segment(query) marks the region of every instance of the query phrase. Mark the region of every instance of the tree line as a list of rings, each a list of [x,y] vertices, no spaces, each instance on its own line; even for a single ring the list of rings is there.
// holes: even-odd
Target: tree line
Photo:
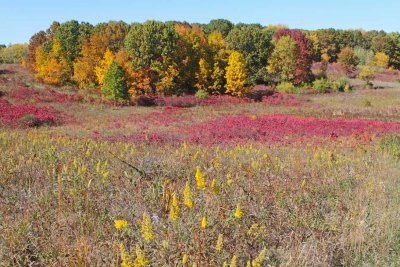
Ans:
[[[235,24],[225,19],[217,19],[205,24],[192,24],[174,21],[164,22],[150,20],[143,23],[134,23],[130,25],[121,21],[112,21],[95,25],[74,20],[61,23],[55,22],[45,31],[41,31],[33,35],[30,40],[25,64],[34,71],[37,79],[49,84],[60,85],[74,84],[82,88],[101,88],[105,96],[112,98],[126,98],[132,96],[153,94],[166,95],[192,94],[200,90],[212,94],[224,94],[241,95],[252,86],[256,84],[276,84],[282,82],[289,82],[296,85],[309,82],[314,79],[311,69],[313,62],[321,62],[323,67],[332,62],[340,62],[350,70],[356,65],[366,65],[380,58],[385,60],[385,67],[400,69],[400,34],[380,31],[322,29],[313,31],[289,29],[282,25],[277,25],[264,27],[259,24]]]

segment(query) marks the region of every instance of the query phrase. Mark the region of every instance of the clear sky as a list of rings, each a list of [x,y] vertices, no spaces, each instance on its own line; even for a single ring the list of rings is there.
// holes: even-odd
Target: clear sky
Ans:
[[[323,28],[357,29],[362,28],[366,30],[375,29],[389,31],[400,31],[400,0],[332,0],[328,1],[320,0],[201,0],[194,1],[188,0],[66,0],[0,0],[0,44],[21,43],[28,42],[30,37],[38,31],[47,29],[53,20],[62,22],[73,19],[80,21],[86,21],[94,24],[111,20],[122,20],[129,23],[134,22],[142,22],[149,19],[154,19],[163,21],[174,20],[205,23],[212,19],[221,18],[229,19],[233,22],[259,23],[263,25],[276,24],[285,24],[292,28],[314,29]]]

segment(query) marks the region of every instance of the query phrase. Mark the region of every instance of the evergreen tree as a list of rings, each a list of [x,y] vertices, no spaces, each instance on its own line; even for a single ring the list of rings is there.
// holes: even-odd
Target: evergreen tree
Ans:
[[[129,98],[127,82],[125,73],[124,69],[113,60],[107,70],[104,77],[104,83],[102,88],[102,92],[104,96],[104,98],[115,101],[123,99],[127,99]]]

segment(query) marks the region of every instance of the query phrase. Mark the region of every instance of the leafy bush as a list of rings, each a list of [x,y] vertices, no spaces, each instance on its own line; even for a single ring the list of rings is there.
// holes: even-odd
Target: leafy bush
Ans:
[[[277,91],[281,93],[294,93],[296,92],[296,88],[292,83],[288,82],[283,82],[279,84],[278,84],[276,88]]]
[[[315,90],[320,93],[326,93],[332,86],[331,82],[329,80],[325,79],[318,79],[314,81],[312,86],[314,90]]]
[[[195,97],[201,99],[205,99],[209,98],[209,93],[205,91],[200,89],[200,90],[197,91],[195,95]]]
[[[340,77],[338,78],[332,82],[332,87],[335,91],[342,92],[348,92],[352,90],[352,87],[348,78],[344,77]]]
[[[383,151],[385,151],[395,158],[395,159],[400,160],[400,135],[391,134],[386,136],[381,139],[380,146]]]
[[[158,103],[156,103],[156,98],[152,96],[141,95],[134,98],[133,101],[136,105],[141,106],[154,106]]]
[[[372,105],[372,103],[367,99],[363,99],[362,102],[362,106],[367,107],[371,107]]]
[[[373,87],[373,84],[370,82],[375,78],[375,74],[374,70],[369,67],[364,67],[360,73],[359,73],[357,77],[365,81],[366,83],[365,87]]]

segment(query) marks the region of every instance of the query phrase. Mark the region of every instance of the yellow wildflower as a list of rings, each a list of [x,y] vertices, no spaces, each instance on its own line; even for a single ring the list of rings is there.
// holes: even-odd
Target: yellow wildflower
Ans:
[[[205,190],[207,186],[206,185],[205,181],[204,176],[201,172],[199,167],[196,168],[196,173],[195,177],[197,185],[197,188],[201,190]]]
[[[125,249],[124,245],[122,244],[120,244],[120,249],[121,263],[121,267],[133,267],[134,265],[132,260],[129,256]]]
[[[179,203],[175,193],[173,193],[172,201],[170,209],[170,218],[174,221],[176,222],[179,218],[180,212]]]
[[[188,255],[185,253],[182,258],[182,264],[186,264],[188,259]]]
[[[304,188],[306,184],[306,180],[305,179],[302,181],[301,188]]]
[[[144,253],[138,244],[136,244],[135,255],[136,253],[136,262],[135,266],[136,266],[140,267],[145,266],[149,264],[149,262],[145,257]]]
[[[217,195],[219,194],[220,190],[215,179],[212,180],[211,188],[212,192]]]
[[[232,267],[236,267],[237,261],[237,257],[238,256],[234,255],[231,260],[231,262],[229,266]]]
[[[243,213],[241,209],[240,205],[238,202],[235,213],[234,212],[234,216],[238,219],[240,219],[242,217]]]
[[[115,220],[114,222],[116,230],[117,229],[125,229],[127,228],[128,222],[125,220]]]
[[[197,264],[194,262],[192,266],[193,267],[197,267]]]
[[[155,238],[155,236],[153,230],[153,226],[152,226],[150,217],[145,211],[143,214],[143,218],[141,222],[141,232],[143,239],[147,241],[150,240],[154,240]]]
[[[206,229],[208,224],[207,221],[206,217],[204,216],[202,219],[201,223],[201,227],[204,229]]]
[[[192,195],[190,187],[189,182],[186,182],[185,188],[183,193],[184,195],[184,203],[187,207],[192,208],[193,206],[193,202],[191,198]]]
[[[264,248],[257,257],[256,259],[252,261],[252,267],[261,267],[266,255],[267,250]]]
[[[218,252],[220,252],[223,248],[223,234],[219,234],[215,250]]]

